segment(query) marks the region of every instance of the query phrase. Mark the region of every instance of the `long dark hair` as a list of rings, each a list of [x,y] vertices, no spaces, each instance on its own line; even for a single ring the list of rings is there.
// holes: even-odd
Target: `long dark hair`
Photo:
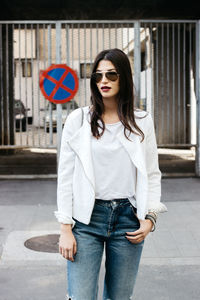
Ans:
[[[92,73],[96,71],[98,65],[101,60],[109,60],[115,66],[116,70],[120,75],[119,80],[119,90],[117,111],[120,120],[124,126],[124,134],[128,140],[130,140],[126,134],[126,129],[130,130],[129,131],[129,136],[131,132],[138,135],[142,136],[142,142],[144,139],[144,134],[140,128],[137,125],[135,121],[134,111],[135,111],[134,105],[134,101],[133,82],[131,68],[129,60],[125,53],[119,49],[115,48],[115,49],[104,50],[98,54],[94,62],[93,66]],[[99,138],[102,136],[105,129],[105,124],[102,118],[102,114],[103,114],[105,110],[103,101],[100,93],[97,86],[96,82],[91,78],[90,84],[91,92],[91,103],[92,105],[90,109],[91,121],[91,130],[94,137]],[[101,127],[97,120],[101,120],[103,126]],[[100,134],[98,128],[102,128],[102,132]],[[134,125],[133,126],[135,130],[132,129],[130,125]]]

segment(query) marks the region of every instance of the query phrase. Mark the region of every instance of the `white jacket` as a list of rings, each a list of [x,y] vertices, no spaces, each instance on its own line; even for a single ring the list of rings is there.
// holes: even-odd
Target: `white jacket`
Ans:
[[[66,224],[73,224],[72,227],[76,224],[72,217],[85,224],[89,224],[95,201],[95,182],[91,151],[91,139],[92,135],[90,123],[89,106],[83,107],[84,113],[84,120],[81,127],[81,109],[79,108],[70,113],[66,120],[62,135],[61,146],[58,170],[57,199],[57,204],[58,210],[54,212],[58,222]],[[137,218],[144,220],[147,212],[153,210],[159,212],[163,212],[167,211],[166,206],[160,202],[161,190],[161,173],[159,169],[157,147],[154,129],[153,121],[149,113],[145,118],[136,118],[145,116],[147,112],[141,111],[135,111],[136,122],[143,132],[145,136],[144,141],[140,143],[141,137],[135,134],[131,133],[129,137],[130,141],[124,136],[124,128],[116,136],[128,152],[132,161],[136,167],[137,172],[136,189]]]

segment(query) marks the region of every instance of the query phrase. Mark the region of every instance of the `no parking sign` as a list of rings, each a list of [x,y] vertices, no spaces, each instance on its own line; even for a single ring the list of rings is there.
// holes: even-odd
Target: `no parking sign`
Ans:
[[[76,72],[65,64],[56,64],[52,65],[48,68],[40,73],[40,80],[39,82],[41,91],[44,97],[48,100],[56,104],[59,104],[67,102],[71,100],[75,95],[78,89],[78,78]]]

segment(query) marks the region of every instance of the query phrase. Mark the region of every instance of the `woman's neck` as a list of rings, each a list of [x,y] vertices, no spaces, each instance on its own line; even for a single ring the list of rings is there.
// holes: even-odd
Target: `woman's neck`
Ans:
[[[117,114],[117,99],[115,98],[110,99],[112,98],[107,99],[109,98],[105,98],[103,99],[104,107],[104,115],[110,115]]]
[[[105,123],[114,123],[119,121],[119,117],[117,111],[117,105],[116,101],[114,102],[108,101],[104,101],[104,110],[105,108],[103,115],[102,113],[102,118]]]

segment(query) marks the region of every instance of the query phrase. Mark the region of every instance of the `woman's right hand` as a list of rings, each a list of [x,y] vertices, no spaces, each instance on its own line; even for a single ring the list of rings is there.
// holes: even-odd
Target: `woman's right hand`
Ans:
[[[64,258],[73,262],[74,261],[74,257],[72,257],[76,254],[77,250],[77,243],[75,238],[72,232],[71,225],[63,224],[61,226],[61,232],[59,242],[59,252]]]

